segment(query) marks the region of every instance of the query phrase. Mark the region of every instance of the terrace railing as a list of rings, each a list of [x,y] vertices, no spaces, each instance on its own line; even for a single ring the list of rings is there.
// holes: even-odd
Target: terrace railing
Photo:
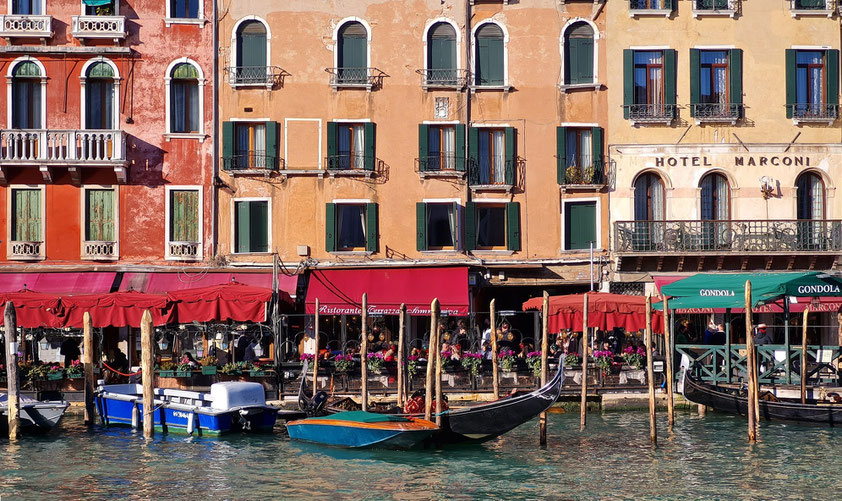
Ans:
[[[11,241],[10,244],[9,255],[9,259],[14,260],[26,260],[41,259],[43,256],[43,241]]]
[[[628,119],[635,123],[667,123],[672,121],[676,116],[677,105],[673,104],[634,104],[623,106],[627,109]]]
[[[800,122],[831,122],[835,120],[839,117],[839,104],[815,103],[799,103],[786,105],[793,119]]]
[[[370,90],[382,87],[383,78],[387,76],[384,72],[377,68],[371,67],[353,68],[338,67],[334,68],[326,68],[326,72],[330,73],[330,85],[335,88],[365,88]]]
[[[490,186],[510,187],[515,184],[516,171],[517,165],[516,161],[508,159],[503,155],[494,155],[486,161],[480,161],[473,159],[469,159],[468,178],[470,186]]]
[[[327,170],[337,171],[374,170],[374,166],[376,161],[374,157],[360,153],[346,152],[341,152],[335,155],[331,155],[326,157]]]
[[[37,163],[41,165],[96,164],[126,164],[125,132],[118,130],[58,130],[0,129],[0,164],[28,164]]]
[[[245,171],[277,171],[283,167],[283,160],[274,155],[270,155],[263,151],[250,151],[243,153],[239,153],[232,156],[223,156],[223,170],[232,172]]]
[[[117,259],[117,243],[113,241],[84,241],[83,246],[82,259],[87,260],[112,260]]]
[[[432,155],[424,157],[416,158],[417,172],[452,172],[456,173],[465,171],[465,158],[452,153],[442,153],[438,155]]]
[[[228,75],[229,84],[233,86],[263,86],[271,88],[281,84],[284,76],[288,74],[283,69],[277,66],[233,66],[231,67],[226,67],[225,71]]]
[[[47,15],[33,15],[7,14],[5,15],[0,15],[0,37],[9,38],[50,38],[52,35],[51,16]]]
[[[110,16],[83,15],[72,17],[72,28],[71,32],[74,37],[78,39],[114,39],[115,42],[125,38],[127,34],[125,20],[125,16]]]
[[[197,260],[200,258],[201,245],[199,242],[169,241],[167,248],[167,258],[171,259],[188,261]]]
[[[741,118],[743,111],[743,104],[731,103],[694,103],[690,105],[691,109],[691,114],[697,122],[733,122]]]
[[[420,69],[416,71],[422,78],[422,87],[427,88],[446,88],[461,89],[465,87],[469,81],[470,76],[468,70],[454,69]]]

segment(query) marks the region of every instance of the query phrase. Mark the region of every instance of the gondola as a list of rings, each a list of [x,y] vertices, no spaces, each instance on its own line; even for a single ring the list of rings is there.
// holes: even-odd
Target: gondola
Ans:
[[[836,426],[842,425],[842,404],[833,403],[812,399],[805,404],[795,401],[777,398],[765,399],[764,394],[772,395],[762,391],[759,401],[759,412],[762,419],[775,420]],[[741,388],[732,388],[713,386],[696,380],[691,374],[692,370],[684,370],[682,394],[691,402],[708,406],[718,411],[745,416],[747,412],[747,398],[745,390]]]
[[[525,394],[506,397],[487,403],[443,412],[441,428],[433,439],[440,444],[464,442],[483,442],[497,437],[534,418],[552,406],[560,395],[564,377],[562,364],[559,364],[558,370],[552,380],[541,388]],[[299,404],[302,410],[307,410],[311,413],[318,413],[321,406],[326,414],[333,410],[324,404],[325,396],[319,401],[319,394],[312,401],[300,391],[299,396]]]

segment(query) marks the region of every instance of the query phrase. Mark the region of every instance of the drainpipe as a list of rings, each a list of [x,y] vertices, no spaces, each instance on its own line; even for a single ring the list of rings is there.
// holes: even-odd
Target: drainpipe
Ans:
[[[213,68],[212,113],[212,160],[211,199],[211,256],[215,258],[217,254],[218,212],[218,191],[216,181],[218,177],[219,159],[219,149],[218,145],[219,135],[218,119],[219,87],[219,65],[218,61],[219,45],[219,29],[218,20],[217,1],[214,0],[212,12],[213,38]]]
[[[472,0],[465,0],[465,34],[464,38],[465,42],[466,68],[468,77],[465,88],[465,134],[464,143],[466,147],[465,170],[467,178],[466,187],[466,201],[471,201],[470,178],[469,149],[469,140],[470,134],[469,130],[471,122],[471,98],[472,70],[473,66],[472,61],[471,17],[471,4]]]

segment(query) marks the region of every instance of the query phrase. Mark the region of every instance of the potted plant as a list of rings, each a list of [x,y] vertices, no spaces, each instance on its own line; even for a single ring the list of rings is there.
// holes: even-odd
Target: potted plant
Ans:
[[[162,362],[159,366],[158,371],[159,377],[175,377],[176,364],[171,361]]]
[[[415,355],[407,356],[407,374],[410,380],[410,381],[414,378],[418,371],[418,362],[419,356]]]
[[[580,356],[576,353],[568,353],[564,359],[564,366],[569,368],[570,367],[578,366],[581,364],[581,360]]]
[[[64,370],[61,366],[57,364],[47,366],[48,370],[46,377],[47,380],[60,380],[64,378]]]
[[[636,350],[633,346],[628,346],[623,350],[622,357],[624,361],[627,365],[636,369],[641,369],[645,360],[645,350],[643,347],[639,347],[638,346]]]
[[[28,381],[46,380],[49,372],[49,366],[35,363],[37,364],[23,364],[19,366],[19,373],[26,376],[25,377]]]
[[[542,351],[533,351],[528,353],[526,358],[527,364],[532,370],[534,378],[541,378],[542,360]]]
[[[188,363],[182,363],[177,363],[175,370],[175,377],[180,378],[188,378],[192,376],[193,367]]]
[[[613,359],[613,354],[611,351],[601,350],[596,350],[593,354],[593,358],[596,366],[602,370],[603,374],[606,374],[611,371]]]
[[[305,354],[301,354],[299,358],[303,366],[305,362],[308,362],[311,367],[312,363],[315,359],[315,355],[314,354],[304,353]]]
[[[505,349],[499,352],[498,357],[501,367],[504,372],[511,372],[514,370],[515,360],[515,355],[514,351]]]
[[[461,360],[461,364],[463,368],[469,371],[472,377],[476,378],[479,374],[482,364],[482,354],[480,353],[465,352]]]
[[[217,365],[218,361],[216,357],[208,355],[198,359],[201,367],[201,375],[215,375],[217,372]]]
[[[353,355],[349,354],[338,354],[334,359],[334,365],[336,373],[345,374],[350,371],[353,366],[354,360]]]
[[[240,375],[243,371],[245,367],[243,362],[236,362],[234,363],[228,363],[223,366],[219,369],[219,373],[232,376],[236,375]]]
[[[78,379],[84,377],[84,365],[78,360],[72,361],[70,366],[65,368],[65,376],[69,379]]]
[[[567,184],[575,184],[581,182],[581,171],[579,167],[575,165],[571,165],[566,168],[565,173],[565,180]]]
[[[367,367],[370,372],[375,373],[379,373],[382,369],[384,365],[384,355],[380,352],[373,353],[367,353]]]
[[[252,377],[265,377],[267,374],[264,364],[256,363],[249,366],[249,375]]]

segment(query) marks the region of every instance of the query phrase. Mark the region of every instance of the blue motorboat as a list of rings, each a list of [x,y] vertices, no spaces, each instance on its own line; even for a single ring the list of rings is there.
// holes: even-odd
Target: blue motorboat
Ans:
[[[211,385],[209,393],[172,389],[154,388],[154,428],[159,431],[203,435],[215,435],[238,431],[253,432],[272,431],[278,415],[278,409],[266,404],[264,388],[258,382],[222,382]],[[142,400],[142,386],[138,384],[100,385],[97,390],[96,403],[99,414],[104,425],[125,425],[137,428],[142,426],[144,412]]]
[[[381,414],[359,411],[348,411],[321,417],[315,417],[288,422],[287,429],[291,439],[313,442],[321,444],[355,448],[372,447],[397,448],[410,448],[428,438],[439,429],[434,423],[427,420],[403,416]]]

